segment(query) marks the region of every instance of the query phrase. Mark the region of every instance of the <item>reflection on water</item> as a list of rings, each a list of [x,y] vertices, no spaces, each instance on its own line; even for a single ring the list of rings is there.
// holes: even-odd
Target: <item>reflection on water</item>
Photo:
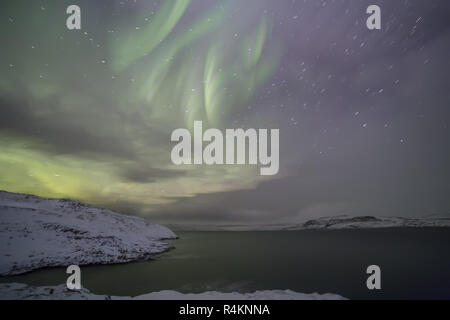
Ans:
[[[118,265],[82,267],[82,285],[95,293],[100,294],[133,296],[154,291],[173,290],[184,292],[201,292],[211,290],[244,292],[269,289],[289,289],[301,292],[337,293],[349,298],[450,298],[450,229],[446,228],[414,229],[328,230],[258,232],[179,232],[180,239],[170,242],[177,248],[158,256],[155,260]],[[53,285],[65,283],[66,277],[64,268],[53,268],[30,273],[25,275],[0,279],[1,282],[20,282],[35,285]],[[382,272],[382,291],[369,291],[366,287],[366,267],[372,264],[380,265]]]

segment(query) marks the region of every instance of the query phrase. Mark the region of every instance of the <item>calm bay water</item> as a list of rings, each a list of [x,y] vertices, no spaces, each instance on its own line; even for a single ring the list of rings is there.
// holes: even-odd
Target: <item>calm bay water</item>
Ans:
[[[154,291],[173,290],[184,292],[201,292],[210,290],[247,292],[256,290],[287,289],[302,292],[336,293],[352,299],[368,298],[373,299],[387,298],[392,299],[407,298],[438,299],[450,299],[450,228],[424,228],[415,229],[324,230],[257,232],[178,232],[180,239],[171,241],[175,249],[158,256],[155,260],[116,265],[82,267],[82,285],[95,293],[100,294],[133,296]],[[1,278],[0,282],[17,282],[35,285],[54,285],[65,283],[66,276],[64,268],[51,268],[13,277]],[[366,267],[372,264],[380,265],[382,272],[381,290],[369,291],[366,287]]]

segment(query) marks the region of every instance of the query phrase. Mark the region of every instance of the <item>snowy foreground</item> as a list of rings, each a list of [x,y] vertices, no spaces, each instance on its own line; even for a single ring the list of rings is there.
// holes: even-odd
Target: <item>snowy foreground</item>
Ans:
[[[123,263],[135,260],[148,259],[152,255],[168,250],[168,244],[161,240],[177,237],[172,231],[163,226],[152,224],[141,218],[119,214],[108,210],[91,207],[75,201],[58,199],[47,199],[29,195],[16,194],[0,191],[0,276],[19,274],[45,267],[97,264]]]
[[[318,293],[308,294],[300,293],[289,290],[273,290],[257,291],[253,293],[224,293],[212,291],[198,294],[184,294],[174,291],[163,291],[146,294],[135,297],[96,295],[83,288],[81,291],[71,291],[67,289],[65,285],[49,287],[32,287],[24,284],[12,283],[0,283],[0,300],[95,300],[346,300],[341,296],[333,294],[316,294]]]

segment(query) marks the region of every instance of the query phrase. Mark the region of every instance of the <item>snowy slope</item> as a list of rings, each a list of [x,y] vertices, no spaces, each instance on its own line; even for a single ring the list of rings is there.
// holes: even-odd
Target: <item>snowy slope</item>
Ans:
[[[122,263],[140,259],[148,259],[151,255],[168,249],[168,245],[161,240],[177,237],[172,231],[163,226],[152,224],[141,218],[119,214],[108,210],[91,207],[75,201],[58,199],[47,199],[29,195],[16,194],[5,192],[0,192],[0,276],[18,274],[44,267],[96,264]]]
[[[450,227],[450,218],[446,217],[436,218],[438,217],[418,218],[384,217],[362,216],[357,217],[343,216],[339,216],[335,217],[326,217],[307,221],[307,222],[297,225],[289,226],[282,229],[287,230],[319,229],[352,229],[375,228],[409,227]]]
[[[404,227],[409,228],[432,227],[450,227],[450,217],[438,217],[432,216],[421,218],[384,217],[362,216],[350,216],[342,215],[333,217],[325,217],[309,220],[303,223],[293,224],[249,225],[239,225],[235,224],[231,225],[178,225],[174,224],[169,226],[172,230],[181,231],[271,231],[294,230],[321,229],[359,229],[382,228],[389,228]]]
[[[257,291],[253,293],[225,293],[213,291],[196,294],[185,294],[174,291],[165,291],[155,292],[134,297],[109,296],[92,294],[86,288],[79,291],[70,291],[63,285],[48,287],[32,287],[24,284],[10,283],[0,285],[0,300],[79,300],[127,300],[131,299],[140,300],[344,300],[344,297],[334,294],[319,294],[315,293],[309,294],[300,293],[289,290],[271,290]]]

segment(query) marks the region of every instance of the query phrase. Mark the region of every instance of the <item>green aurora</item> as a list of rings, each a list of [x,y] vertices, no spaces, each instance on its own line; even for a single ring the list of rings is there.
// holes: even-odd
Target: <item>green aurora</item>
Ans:
[[[68,31],[65,26],[65,1],[48,1],[47,5],[26,1],[10,1],[1,12],[13,18],[1,19],[1,38],[9,44],[1,50],[2,67],[0,78],[0,98],[8,110],[8,117],[2,119],[0,134],[0,189],[49,197],[66,197],[124,210],[139,208],[138,214],[145,215],[153,210],[151,206],[172,203],[171,197],[190,197],[203,193],[236,190],[255,187],[261,179],[254,166],[175,167],[170,160],[170,132],[177,127],[191,128],[194,120],[201,120],[209,127],[222,127],[231,121],[234,112],[249,105],[258,90],[276,69],[280,53],[279,44],[269,51],[267,44],[270,39],[271,22],[266,16],[246,13],[237,18],[237,23],[230,27],[225,21],[233,12],[235,1],[227,1],[204,8],[193,17],[186,18],[191,2],[186,0],[168,0],[119,15],[114,14],[118,1],[101,12],[87,1],[79,2],[82,12],[82,30]],[[24,124],[12,126],[17,119]]]

